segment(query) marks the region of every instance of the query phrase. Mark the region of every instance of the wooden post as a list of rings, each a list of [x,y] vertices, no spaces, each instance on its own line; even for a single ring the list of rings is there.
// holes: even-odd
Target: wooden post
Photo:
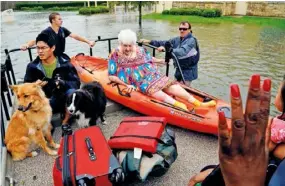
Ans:
[[[108,2],[109,2],[108,0],[106,6],[109,8],[109,3]]]
[[[90,7],[90,1],[89,0],[87,1],[88,7]]]
[[[95,7],[97,7],[97,1],[93,1],[95,2]]]

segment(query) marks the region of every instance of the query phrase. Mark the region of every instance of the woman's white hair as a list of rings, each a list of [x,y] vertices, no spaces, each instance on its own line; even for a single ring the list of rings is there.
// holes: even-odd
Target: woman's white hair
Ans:
[[[135,32],[130,29],[124,29],[123,31],[122,29],[118,35],[118,40],[120,44],[136,44],[137,40],[137,36]]]

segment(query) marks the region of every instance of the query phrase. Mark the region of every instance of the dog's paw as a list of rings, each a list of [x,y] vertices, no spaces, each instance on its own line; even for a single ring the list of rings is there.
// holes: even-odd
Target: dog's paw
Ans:
[[[60,144],[55,143],[54,148],[57,149],[60,147]]]
[[[50,155],[54,156],[58,155],[57,151],[51,150],[47,153]]]
[[[32,152],[31,153],[32,157],[34,157],[38,155],[38,152],[34,151]]]

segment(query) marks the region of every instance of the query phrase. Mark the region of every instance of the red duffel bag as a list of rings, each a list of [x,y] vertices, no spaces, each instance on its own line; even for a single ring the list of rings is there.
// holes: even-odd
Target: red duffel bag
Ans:
[[[165,128],[167,122],[164,117],[150,117],[144,116],[146,117],[128,117],[124,118],[115,132],[108,142],[111,149],[134,149],[134,147],[139,148],[146,152],[155,153],[157,148],[157,144]]]

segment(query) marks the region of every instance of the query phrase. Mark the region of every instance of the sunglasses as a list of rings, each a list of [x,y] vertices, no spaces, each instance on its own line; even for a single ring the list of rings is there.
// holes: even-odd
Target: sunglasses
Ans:
[[[187,28],[179,28],[180,32],[181,30],[185,31],[189,29]]]

